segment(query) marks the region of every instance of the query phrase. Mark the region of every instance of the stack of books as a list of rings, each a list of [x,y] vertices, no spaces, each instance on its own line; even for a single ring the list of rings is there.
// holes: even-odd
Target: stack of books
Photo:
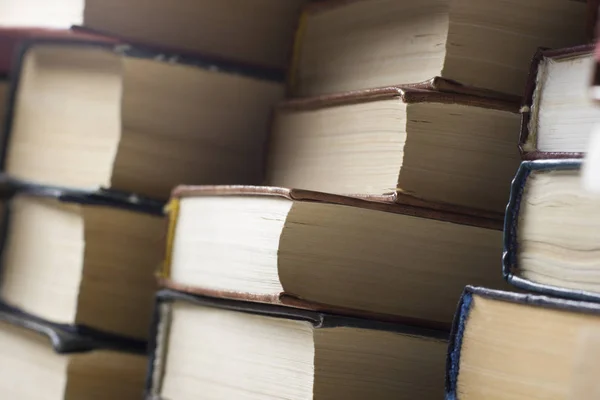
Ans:
[[[180,186],[173,191],[167,210],[170,218],[166,257],[161,276],[162,290],[158,296],[148,394],[149,399],[237,398],[426,399],[443,397],[448,331],[465,284],[508,290],[498,268],[502,252],[502,222],[511,181],[519,165],[520,96],[527,80],[531,56],[539,46],[559,46],[584,42],[585,4],[573,2],[520,4],[508,14],[505,6],[491,2],[418,4],[396,1],[319,2],[308,5],[300,21],[289,78],[288,99],[275,106],[268,145],[265,186]],[[514,19],[515,13],[532,18]]]
[[[262,1],[261,8],[249,8],[245,2],[239,12],[230,12],[236,2],[208,1],[177,8],[169,2],[87,2],[81,21],[76,18],[77,10],[67,10],[66,3],[46,5],[16,2],[0,12],[0,55],[3,127],[0,151],[2,222],[0,300],[0,392],[12,399],[130,399],[143,397],[148,363],[148,342],[158,286],[155,273],[164,260],[165,217],[163,209],[173,187],[184,182],[195,184],[262,184],[264,151],[272,107],[283,98],[285,92],[283,61],[291,50],[294,26],[302,1]],[[81,26],[70,29],[60,28],[63,18]],[[246,20],[246,11],[258,17]]]
[[[598,83],[594,45],[582,45],[574,47],[539,51],[534,56],[522,108],[522,130],[519,144],[523,160],[513,182],[504,225],[503,275],[514,287],[530,294],[515,294],[478,287],[467,287],[458,307],[450,342],[447,377],[447,399],[489,398],[500,399],[598,399],[600,388],[597,379],[600,344],[600,257],[597,244],[600,239],[600,199],[597,194],[587,190],[582,182],[582,159],[595,140],[594,132],[600,122],[600,110],[595,100]]]
[[[578,106],[590,81],[580,85],[592,48],[538,52],[532,68],[531,58],[538,48],[561,48],[586,43],[586,2],[565,0],[494,1],[490,0],[199,0],[194,2],[87,0],[68,7],[33,7],[21,0],[0,18],[0,50],[6,78],[0,89],[6,93],[0,154],[0,193],[3,203],[0,288],[0,391],[18,399],[306,399],[365,399],[520,398],[575,396],[594,382],[590,374],[576,375],[593,361],[597,305],[559,297],[594,300],[594,199],[577,187],[578,160],[589,138],[581,134],[594,114],[593,106]],[[524,290],[543,290],[557,298],[518,294]],[[568,161],[528,161],[540,157],[559,158],[568,153]],[[24,377],[35,379],[36,385],[23,385]],[[504,250],[504,277],[498,267]],[[49,29],[69,23],[71,29]]]

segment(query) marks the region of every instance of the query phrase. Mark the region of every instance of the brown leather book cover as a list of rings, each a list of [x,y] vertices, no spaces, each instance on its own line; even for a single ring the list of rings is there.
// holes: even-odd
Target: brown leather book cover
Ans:
[[[38,39],[59,39],[81,41],[105,41],[110,44],[118,41],[113,38],[87,32],[77,31],[70,29],[30,28],[0,28],[0,76],[7,76],[15,62],[16,52],[19,47],[24,41]]]
[[[521,130],[519,142],[519,148],[523,159],[527,160],[542,159],[569,158],[580,158],[584,156],[584,153],[574,152],[545,152],[537,150],[537,145],[536,138],[530,134],[529,126],[532,116],[532,110],[537,84],[539,65],[543,59],[560,59],[587,54],[591,54],[594,50],[594,44],[588,44],[579,46],[552,50],[546,49],[539,49],[534,56],[532,60],[521,111]]]
[[[485,97],[469,94],[449,91],[431,90],[432,87],[449,84],[449,81],[437,77],[424,85],[419,84],[382,87],[364,90],[352,91],[329,95],[304,98],[290,99],[277,104],[275,111],[280,113],[312,110],[336,106],[353,104],[394,98],[398,98],[407,103],[419,103],[423,102],[455,104],[506,111],[517,114],[519,110],[520,102],[514,99],[495,97]],[[422,200],[412,196],[397,191],[384,196],[372,196],[368,198],[372,201],[379,201],[392,202],[446,212],[448,211],[460,214],[474,215],[486,218],[503,218],[502,214],[460,206],[447,204],[443,205]]]
[[[306,190],[264,186],[245,186],[227,185],[213,186],[207,185],[205,186],[177,186],[172,193],[172,201],[185,197],[210,196],[274,196],[286,198],[295,201],[301,201],[320,202],[348,206],[425,218],[460,224],[492,229],[502,229],[503,216],[499,216],[494,213],[480,213],[474,212],[458,213],[453,206],[422,201],[420,207],[412,204],[407,204],[393,195],[346,196]]]
[[[187,197],[208,196],[276,196],[295,201],[320,202],[355,207],[432,219],[453,223],[498,230],[502,229],[502,219],[469,215],[457,213],[447,209],[443,206],[425,208],[407,204],[399,203],[394,196],[378,196],[352,197],[305,190],[271,187],[245,186],[179,186],[173,190],[171,201],[167,208],[171,220],[167,240],[167,258],[159,275],[159,282],[163,287],[193,294],[218,298],[239,300],[278,305],[322,312],[331,312],[344,315],[373,318],[385,321],[399,321],[412,324],[437,328],[448,328],[433,322],[389,315],[364,312],[305,301],[283,293],[272,295],[252,295],[247,293],[208,289],[189,286],[173,282],[169,279],[170,257],[179,206],[179,199]]]
[[[437,103],[458,104],[477,107],[497,109],[518,113],[520,99],[514,96],[503,95],[493,96],[482,96],[482,92],[472,91],[468,88],[442,78],[435,78],[426,82],[413,84],[383,87],[306,98],[290,99],[279,104],[277,109],[281,111],[308,110],[348,104],[353,104],[397,97],[407,103],[433,102]],[[456,88],[451,90],[447,88]],[[489,91],[484,91],[489,94]]]

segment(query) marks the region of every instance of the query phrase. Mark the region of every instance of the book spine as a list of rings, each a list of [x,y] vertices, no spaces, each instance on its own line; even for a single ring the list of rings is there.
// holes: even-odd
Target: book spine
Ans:
[[[58,324],[35,316],[3,302],[0,302],[0,321],[44,335],[49,339],[53,349],[56,353],[65,354],[83,352],[104,349],[131,353],[145,355],[147,345],[145,341],[134,338],[129,338],[109,333],[81,325]]]
[[[578,152],[548,152],[540,151],[537,147],[537,129],[534,125],[537,119],[539,103],[540,77],[546,61],[555,57],[563,57],[570,54],[579,54],[591,51],[590,45],[583,45],[570,48],[551,50],[540,48],[535,54],[531,62],[530,69],[527,81],[522,104],[520,111],[521,117],[521,123],[519,141],[518,147],[523,160],[562,159],[584,158],[584,153]]]
[[[568,299],[600,302],[600,293],[596,293],[537,283],[519,276],[518,253],[518,225],[520,217],[523,193],[530,175],[535,172],[540,171],[579,170],[582,164],[582,159],[542,159],[522,162],[512,183],[509,200],[506,210],[504,225],[503,240],[502,273],[507,282],[520,289]]]
[[[167,352],[167,343],[171,321],[171,304],[162,302],[161,298],[157,296],[156,299],[153,319],[148,346],[148,352],[149,358],[145,386],[145,400],[157,400],[161,398],[160,393],[164,371],[164,364]]]
[[[523,159],[527,159],[529,153],[534,152],[536,149],[537,142],[534,134],[530,131],[530,127],[532,116],[532,110],[534,106],[534,96],[537,86],[537,78],[540,64],[545,55],[543,55],[544,49],[539,48],[532,59],[523,98],[522,105],[520,110],[521,116],[521,125],[519,141],[518,145]]]
[[[450,334],[446,365],[445,390],[445,400],[457,400],[457,386],[460,364],[460,359],[462,344],[464,333],[472,303],[472,294],[467,286],[460,299],[455,314],[452,329]]]

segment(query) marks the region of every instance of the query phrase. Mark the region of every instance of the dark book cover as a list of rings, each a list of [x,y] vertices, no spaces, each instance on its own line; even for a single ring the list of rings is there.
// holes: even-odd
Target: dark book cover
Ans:
[[[506,280],[515,287],[525,290],[537,292],[560,297],[591,301],[600,301],[600,294],[582,290],[569,289],[556,286],[537,283],[519,276],[518,247],[518,230],[521,202],[525,186],[528,178],[533,171],[551,171],[580,170],[582,163],[582,159],[544,159],[525,161],[521,164],[513,181],[509,201],[507,206],[504,224],[502,268],[502,272]]]
[[[0,201],[2,205],[2,217],[0,225],[0,278],[1,280],[2,265],[1,261],[11,220],[11,198],[17,194],[35,197],[55,199],[61,202],[96,207],[109,207],[122,209],[145,214],[164,216],[164,203],[159,201],[132,194],[109,190],[89,191],[51,186],[40,185],[22,181],[0,174]],[[103,333],[96,329],[81,325],[53,324],[67,332],[86,334],[90,333],[94,336],[118,337],[109,333]],[[2,300],[2,295],[0,292],[0,301],[4,307],[23,315],[28,315]],[[135,339],[123,339],[135,343],[143,343]]]
[[[457,385],[460,373],[461,351],[464,333],[467,325],[474,296],[482,297],[500,301],[537,307],[555,310],[589,314],[600,315],[600,304],[561,299],[547,296],[508,292],[478,287],[467,286],[458,304],[449,340],[449,345],[446,362],[445,395],[445,400],[457,400],[459,397],[457,391]]]
[[[0,303],[0,321],[22,328],[29,330],[47,337],[54,351],[59,354],[66,354],[93,351],[96,350],[111,350],[136,354],[146,354],[146,342],[138,340],[121,337],[85,327],[59,324],[47,321],[19,310],[4,303]]]
[[[425,337],[445,341],[448,337],[448,331],[416,327],[395,323],[359,318],[341,316],[325,313],[270,304],[264,304],[247,301],[228,300],[183,293],[173,290],[165,289],[158,292],[156,296],[155,317],[148,347],[150,355],[146,386],[146,400],[161,400],[159,395],[162,376],[159,363],[164,361],[165,353],[164,344],[168,335],[168,325],[170,308],[169,304],[175,301],[182,301],[194,305],[210,307],[226,310],[278,318],[306,321],[312,324],[315,329],[341,327],[376,330],[392,332],[413,336]]]

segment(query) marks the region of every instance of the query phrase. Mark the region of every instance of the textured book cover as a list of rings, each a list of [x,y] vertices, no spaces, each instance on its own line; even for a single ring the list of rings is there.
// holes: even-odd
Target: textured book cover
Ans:
[[[599,323],[600,305],[592,302],[576,301],[541,295],[500,291],[481,287],[467,286],[458,304],[450,337],[446,363],[445,400],[488,397],[512,399],[541,398],[555,399],[572,398],[595,398],[589,396],[597,386],[596,373],[598,345],[597,327]]]
[[[421,328],[395,323],[385,322],[369,319],[346,317],[325,313],[268,304],[263,304],[245,301],[237,301],[187,294],[172,290],[164,289],[157,293],[156,299],[155,318],[153,325],[153,332],[149,346],[150,358],[146,388],[146,400],[153,400],[163,399],[160,394],[165,371],[170,331],[169,327],[172,321],[172,303],[176,302],[188,305],[207,307],[225,311],[232,311],[254,315],[298,321],[304,321],[310,323],[315,330],[331,328],[352,328],[364,330],[381,331],[422,338],[440,343],[447,341],[447,331]]]
[[[544,151],[538,149],[538,140],[537,129],[541,97],[540,94],[545,70],[541,70],[541,66],[555,61],[568,60],[578,57],[584,57],[590,55],[594,52],[595,44],[586,44],[580,46],[558,49],[539,49],[533,57],[521,109],[522,120],[521,125],[521,131],[519,141],[519,146],[523,159],[529,160],[542,159],[575,158],[580,158],[584,156],[584,152]],[[583,79],[588,82],[592,83],[591,77],[583,76],[579,76],[578,79]]]
[[[160,274],[160,285],[173,289],[190,293],[221,298],[251,301],[393,321],[407,321],[424,326],[448,326],[452,316],[452,305],[441,316],[443,308],[432,285],[446,285],[445,293],[453,303],[464,286],[467,275],[480,282],[485,281],[494,288],[504,283],[499,275],[468,261],[476,253],[480,260],[500,251],[501,221],[494,218],[486,218],[400,203],[392,196],[351,197],[304,190],[269,187],[241,186],[180,186],[174,190],[171,201],[166,208],[170,222],[167,239],[166,258]],[[383,232],[409,236],[419,226],[435,225],[441,237],[446,230],[461,231],[461,235],[477,235],[485,243],[460,250],[455,246],[451,247],[455,265],[450,267],[440,260],[439,268],[444,270],[448,267],[455,275],[456,298],[449,286],[431,275],[421,280],[411,266],[423,257],[430,274],[437,270],[438,263],[426,254],[426,249],[408,249],[405,244],[391,245],[384,236],[373,245],[378,254],[396,252],[397,273],[388,270],[377,261],[369,267],[367,255],[362,254],[352,266],[343,261],[343,257],[354,257],[355,245],[332,244],[341,240],[335,230],[342,226],[337,220],[346,218],[363,218],[368,215],[372,220],[385,219],[387,226],[378,228]],[[267,289],[262,288],[244,289],[235,282],[219,283],[196,280],[198,271],[213,268],[202,242],[197,245],[194,261],[184,261],[182,253],[189,254],[190,242],[182,229],[196,224],[194,215],[181,213],[183,209],[190,210],[194,201],[200,209],[211,210],[212,219],[202,226],[202,234],[191,234],[195,237],[225,238],[240,243],[221,255],[215,240],[214,257],[226,264],[217,274],[235,274],[235,251],[252,251],[254,244],[243,242],[254,235],[250,229],[235,229],[225,218],[250,218],[244,204],[253,204],[258,219],[264,219],[277,226],[273,232],[271,227],[254,224],[267,249],[274,245],[277,250],[273,258],[256,260],[245,269],[246,273],[259,274],[258,280],[275,279],[280,283]],[[338,299],[345,284],[370,270],[375,271],[370,284],[354,288],[364,296],[371,297],[375,286],[387,293],[381,299],[400,297],[409,289],[400,287],[406,280],[401,271],[413,277],[411,295],[406,294],[406,301],[384,304],[374,300],[378,305],[359,305],[356,301]],[[301,263],[293,254],[311,241],[320,232],[330,232],[331,240],[324,238],[320,244],[331,251],[326,251],[330,256],[323,255],[317,250],[304,251],[303,254],[315,254],[312,264],[323,264],[323,268],[314,271],[301,267]],[[347,268],[344,281],[327,289],[309,290],[311,280],[332,279],[324,277]],[[311,214],[325,212],[328,216],[314,227],[324,225],[321,231],[312,231],[313,217],[302,217],[303,210]],[[370,227],[361,225],[349,241],[365,243]],[[413,303],[422,304],[429,314],[417,313],[411,308]],[[285,215],[279,217],[279,208],[291,207]],[[228,212],[221,212],[218,204],[223,205]],[[306,242],[303,235],[314,237]],[[403,261],[399,254],[413,261]],[[437,238],[432,240],[444,246]],[[271,251],[261,250],[267,255]]]
[[[144,338],[147,334],[147,321],[143,321],[144,310],[150,317],[151,309],[143,310],[147,305],[143,298],[145,289],[150,297],[156,288],[152,283],[152,273],[154,265],[140,266],[140,262],[152,256],[155,262],[159,262],[161,255],[155,256],[156,249],[143,249],[149,256],[141,255],[136,243],[128,243],[129,247],[114,245],[122,238],[121,243],[132,238],[130,231],[139,232],[144,227],[156,230],[163,226],[164,203],[132,194],[106,190],[90,191],[32,184],[0,174],[0,196],[3,208],[0,217],[0,273],[4,292],[0,291],[0,301],[14,309],[51,319],[50,315],[60,315],[61,326],[74,332],[103,331],[108,334]],[[98,275],[104,272],[104,279],[114,279],[113,294],[120,292],[121,300],[129,293],[136,293],[138,297],[131,298],[132,304],[113,304],[113,299],[101,297],[109,288],[98,291],[99,286],[90,285],[83,268],[89,273]],[[22,287],[24,279],[37,280],[30,287],[37,291],[38,299],[51,298],[57,294],[50,284],[45,284],[48,276],[55,276],[55,284],[65,283],[81,274],[75,283],[77,289],[73,289],[69,283],[54,305],[43,305],[32,296],[31,300]],[[97,210],[105,218],[120,217],[132,225],[124,228],[115,221],[98,222],[93,210]],[[83,298],[82,291],[94,297],[96,304],[93,311],[76,301]],[[67,264],[58,266],[47,261],[43,253],[27,257],[27,251],[47,251],[54,259]],[[119,321],[119,315],[112,315],[117,307],[121,313],[134,312],[138,320]],[[140,279],[135,290],[122,285],[128,279]],[[37,229],[40,236],[35,239],[29,237],[18,239],[18,235],[31,235],[32,230]],[[58,231],[65,244],[57,246],[52,237]],[[87,321],[81,322],[83,318],[79,312],[81,306],[86,310]],[[137,239],[141,244],[149,242],[143,235],[138,234]],[[102,246],[100,256],[93,249],[99,242]],[[64,314],[65,303],[76,308]],[[124,256],[131,265],[118,265]],[[94,271],[94,261],[101,259],[100,267]],[[24,239],[30,240],[25,248],[21,248]],[[37,216],[33,219],[26,217],[28,213]],[[120,235],[122,229],[128,230],[127,234]],[[74,315],[70,321],[66,316],[70,313]],[[130,268],[124,277],[119,275]],[[100,236],[94,236],[94,232],[100,232]],[[112,237],[102,236],[104,232]],[[70,296],[77,296],[72,302]],[[28,246],[38,246],[34,250]],[[111,315],[107,321],[105,315]]]
[[[524,290],[533,291],[560,297],[591,301],[600,301],[600,294],[591,291],[562,287],[556,284],[539,283],[522,276],[520,272],[519,255],[520,246],[519,227],[523,222],[522,211],[524,190],[532,174],[541,173],[561,172],[578,174],[582,165],[582,159],[545,159],[543,160],[524,161],[521,165],[512,184],[511,193],[507,209],[504,225],[504,230],[502,266],[502,271],[506,280],[514,286]],[[565,219],[563,230],[573,229]],[[563,205],[563,211],[568,211],[568,205]]]

